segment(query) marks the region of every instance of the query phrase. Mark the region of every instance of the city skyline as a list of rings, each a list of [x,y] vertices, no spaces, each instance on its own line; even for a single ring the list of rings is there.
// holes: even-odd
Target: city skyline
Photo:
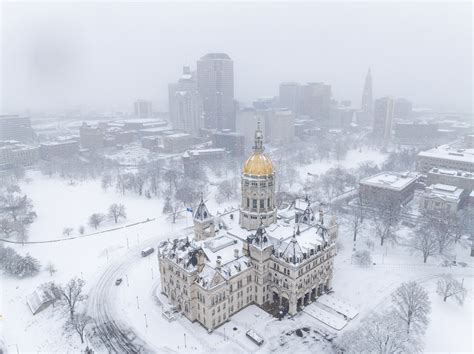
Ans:
[[[216,4],[205,13],[198,5],[176,6],[160,3],[150,3],[133,6],[129,4],[76,4],[66,7],[53,3],[46,7],[36,4],[10,4],[2,4],[3,29],[2,33],[3,69],[1,108],[2,113],[13,113],[29,109],[33,111],[58,111],[80,107],[102,110],[129,110],[132,103],[140,98],[151,100],[158,111],[167,111],[167,85],[178,77],[183,65],[194,67],[199,58],[209,52],[225,52],[234,60],[235,99],[248,103],[257,97],[277,95],[279,84],[286,81],[309,82],[324,82],[332,86],[334,100],[349,99],[355,107],[359,106],[364,77],[370,66],[374,79],[374,99],[388,95],[407,98],[417,106],[429,106],[437,110],[469,111],[472,107],[471,66],[469,61],[471,49],[469,3],[452,5],[444,4],[345,4],[344,11],[333,21],[339,7],[328,3],[303,4],[287,9],[281,4],[252,4],[252,16],[246,16],[248,4]],[[172,24],[178,15],[180,20],[180,34]],[[370,27],[381,25],[377,34],[371,33]],[[262,29],[259,24],[274,20]],[[217,27],[222,35],[214,36]],[[397,26],[403,21],[403,29]]]

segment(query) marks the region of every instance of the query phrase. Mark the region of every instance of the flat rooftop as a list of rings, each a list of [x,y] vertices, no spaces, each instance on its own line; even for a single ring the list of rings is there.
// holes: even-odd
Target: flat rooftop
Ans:
[[[444,145],[425,151],[419,152],[418,157],[424,157],[435,158],[459,161],[466,162],[474,164],[474,148],[464,149],[458,149],[454,148],[449,145]]]
[[[458,199],[460,198],[462,193],[463,193],[463,189],[457,188],[459,187],[443,184],[434,184],[426,188],[425,194],[426,192],[432,196],[437,196],[444,199]]]
[[[474,179],[474,173],[469,172],[467,171],[450,169],[432,168],[429,172],[429,174],[434,174],[450,176],[454,177],[470,179]]]
[[[382,172],[375,175],[365,178],[361,180],[360,184],[377,187],[380,187],[395,190],[402,190],[413,183],[419,178],[419,174],[412,172],[408,173],[386,172]]]

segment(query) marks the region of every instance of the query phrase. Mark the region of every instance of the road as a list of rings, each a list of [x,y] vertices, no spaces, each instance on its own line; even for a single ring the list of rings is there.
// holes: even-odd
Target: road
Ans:
[[[99,343],[93,343],[97,345],[103,344],[110,353],[129,353],[152,352],[155,351],[147,345],[145,341],[138,336],[124,321],[120,319],[115,307],[117,293],[115,283],[116,278],[123,278],[125,282],[125,276],[133,265],[142,259],[141,254],[141,250],[148,247],[152,247],[156,248],[159,243],[164,240],[179,237],[192,230],[192,225],[170,233],[147,239],[140,244],[132,248],[126,253],[110,263],[92,286],[89,294],[87,306],[87,312],[95,321],[95,333],[94,337],[97,338]],[[237,211],[234,209],[221,214],[224,215]],[[160,352],[170,351],[166,348],[160,348]],[[157,257],[156,252],[148,257]]]
[[[141,250],[148,247],[156,247],[160,241],[169,238],[173,238],[192,228],[188,227],[173,233],[151,238],[132,248],[126,254],[111,262],[92,287],[89,293],[87,308],[88,314],[95,319],[95,331],[94,335],[106,348],[110,353],[130,353],[153,352],[142,339],[138,337],[130,327],[120,320],[115,309],[116,290],[115,281],[118,278],[124,278],[128,270],[137,262],[141,259]],[[150,257],[156,257],[156,252],[149,256]],[[101,343],[93,343],[97,345]]]

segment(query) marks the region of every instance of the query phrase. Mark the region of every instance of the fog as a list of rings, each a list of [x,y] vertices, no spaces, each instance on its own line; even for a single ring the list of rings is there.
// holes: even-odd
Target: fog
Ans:
[[[136,3],[43,3],[2,3],[1,28],[2,90],[0,112],[6,113],[25,110],[38,111],[42,110],[57,111],[79,107],[106,110],[129,110],[136,98],[152,99],[156,110],[167,111],[167,84],[178,79],[183,65],[195,66],[196,60],[208,52],[227,52],[234,61],[235,98],[248,103],[256,97],[278,95],[278,84],[283,81],[322,81],[331,84],[334,99],[349,99],[359,107],[364,78],[368,68],[372,69],[375,98],[390,95],[409,98],[417,106],[428,106],[438,109],[472,111],[472,6],[469,2],[461,3],[301,3],[297,4],[283,3]]]

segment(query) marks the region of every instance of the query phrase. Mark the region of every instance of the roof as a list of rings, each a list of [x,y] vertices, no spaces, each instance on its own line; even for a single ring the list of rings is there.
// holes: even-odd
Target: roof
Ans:
[[[460,199],[464,189],[457,188],[459,187],[443,184],[434,184],[428,187],[427,187],[423,195],[426,198],[440,198],[447,201],[449,200],[456,201]]]
[[[474,179],[474,174],[471,172],[461,170],[447,169],[436,168],[432,168],[428,173],[430,174],[434,174],[450,176],[458,178]]]
[[[466,162],[474,164],[474,149],[456,149],[448,145],[444,145],[425,151],[419,152],[418,157],[424,157],[444,159],[449,160]]]
[[[202,221],[210,219],[212,219],[213,216],[211,214],[208,210],[203,200],[202,198],[194,214],[194,219]]]
[[[273,173],[273,165],[271,159],[264,154],[260,152],[254,152],[247,160],[244,165],[243,169],[243,173],[246,174],[258,176],[269,175]]]
[[[413,183],[418,179],[420,175],[416,173],[412,172],[401,173],[395,172],[387,172],[381,172],[363,179],[360,182],[361,185],[365,185],[390,189],[399,191],[402,190]]]
[[[224,53],[209,53],[200,58],[202,59],[200,60],[231,60],[230,56],[228,54]]]

